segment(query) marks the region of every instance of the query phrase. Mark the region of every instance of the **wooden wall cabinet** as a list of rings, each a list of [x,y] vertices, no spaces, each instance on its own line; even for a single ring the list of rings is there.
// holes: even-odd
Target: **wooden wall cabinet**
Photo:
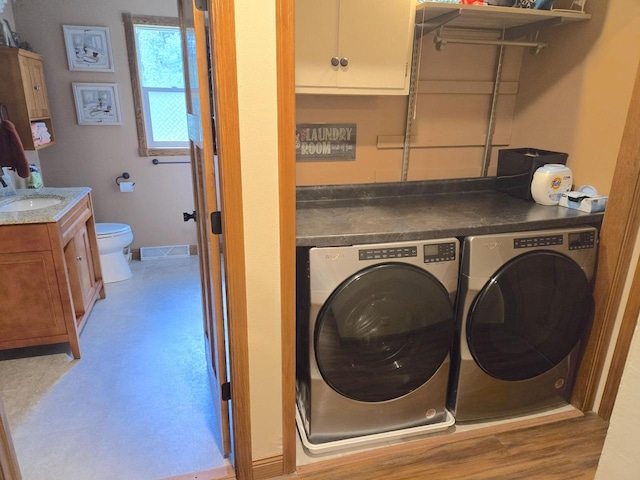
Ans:
[[[0,102],[6,106],[9,116],[9,120],[15,125],[25,150],[38,150],[53,145],[55,141],[50,112],[41,56],[32,52],[16,48],[6,47],[0,47]],[[51,137],[51,141],[42,145],[36,145],[31,132],[31,123],[40,122],[45,124]]]
[[[88,193],[56,223],[0,225],[0,290],[3,294],[3,299],[0,303],[0,349],[5,349],[68,342],[74,358],[80,358],[79,335],[97,299],[105,297],[98,251],[91,197]]]
[[[415,13],[415,0],[296,0],[295,77],[296,93],[329,94],[408,95]]]

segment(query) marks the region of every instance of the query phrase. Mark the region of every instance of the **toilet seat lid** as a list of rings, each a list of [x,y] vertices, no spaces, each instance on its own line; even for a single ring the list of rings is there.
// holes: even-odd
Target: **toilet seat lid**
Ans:
[[[116,223],[96,223],[95,226],[97,236],[99,237],[116,236],[126,234],[131,232],[130,226],[126,224]]]

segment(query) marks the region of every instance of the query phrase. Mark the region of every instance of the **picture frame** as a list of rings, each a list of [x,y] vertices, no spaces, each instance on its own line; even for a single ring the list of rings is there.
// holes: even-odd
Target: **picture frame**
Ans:
[[[113,83],[72,83],[78,122],[79,125],[122,125],[122,121],[117,84]]]
[[[109,27],[87,26],[67,25],[63,25],[63,30],[69,70],[76,71],[114,72],[115,70],[111,45],[110,32]]]

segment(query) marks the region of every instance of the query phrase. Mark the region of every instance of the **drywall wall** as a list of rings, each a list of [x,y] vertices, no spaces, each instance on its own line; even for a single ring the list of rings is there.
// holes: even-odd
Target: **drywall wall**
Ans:
[[[18,3],[13,7],[16,29],[35,51],[43,55],[44,69],[57,144],[39,151],[40,163],[46,185],[55,187],[82,186],[92,187],[95,214],[98,222],[130,223],[134,234],[133,247],[190,244],[196,244],[196,228],[194,222],[183,223],[182,211],[191,211],[194,207],[190,164],[182,164],[153,166],[151,158],[139,156],[126,47],[122,17],[123,12],[144,15],[177,16],[176,0],[69,0],[61,1],[34,0]],[[104,73],[72,71],[68,69],[62,27],[64,25],[109,26],[116,72]],[[123,121],[122,126],[78,126],[71,82],[117,83],[119,90]],[[121,193],[114,180],[125,171],[130,173],[135,186],[134,193]],[[164,157],[160,160],[188,161],[188,157]]]
[[[249,349],[252,443],[253,460],[282,455],[282,385],[280,285],[278,162],[277,119],[276,48],[275,39],[275,0],[235,1],[236,36],[241,160],[244,215],[247,315]]]
[[[636,330],[632,342],[629,354],[614,408],[595,478],[597,480],[636,480],[640,471],[640,457],[637,452],[638,432],[640,428],[640,418],[637,414],[637,400],[640,395],[640,336]]]

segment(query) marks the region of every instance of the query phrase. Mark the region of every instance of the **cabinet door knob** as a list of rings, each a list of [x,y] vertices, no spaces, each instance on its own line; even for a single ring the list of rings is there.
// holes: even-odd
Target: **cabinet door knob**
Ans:
[[[78,256],[75,258],[79,261],[82,261],[82,256]]]
[[[348,65],[349,62],[347,57],[344,57],[340,59],[340,65],[343,67],[349,66]]]
[[[34,86],[34,90],[39,91],[42,89],[41,86]]]
[[[331,58],[331,65],[334,66],[338,66],[340,63],[340,59],[336,56]]]

